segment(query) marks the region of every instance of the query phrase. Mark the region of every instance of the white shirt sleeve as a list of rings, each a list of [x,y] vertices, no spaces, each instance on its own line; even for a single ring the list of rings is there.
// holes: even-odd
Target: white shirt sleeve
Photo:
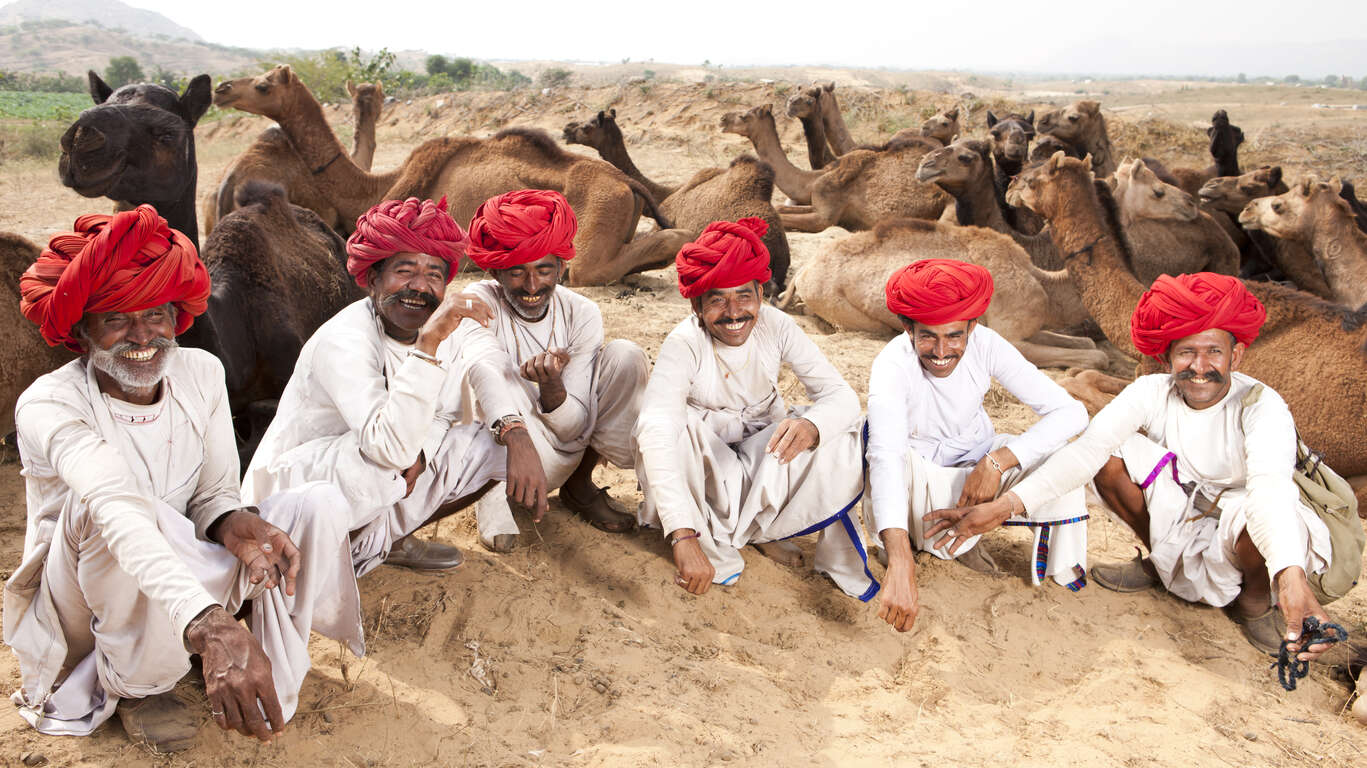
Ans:
[[[908,381],[897,360],[894,340],[873,361],[868,388],[868,424],[869,438],[866,452],[873,520],[879,533],[888,528],[907,529],[910,509],[906,472],[909,441]]]
[[[639,470],[645,476],[665,534],[691,525],[697,507],[687,489],[684,467],[677,454],[678,437],[687,429],[686,403],[693,380],[699,369],[698,352],[683,334],[674,332],[667,337],[662,345],[642,398],[642,406],[634,431],[640,454]]]
[[[240,462],[228,404],[228,398],[221,362],[205,354],[211,364],[212,375],[195,377],[201,393],[208,395],[208,422],[204,438],[205,454],[196,489],[187,504],[186,514],[194,522],[197,538],[207,539],[206,528],[226,513],[243,506],[240,484]]]
[[[1241,419],[1244,433],[1247,500],[1247,530],[1251,539],[1265,559],[1269,575],[1273,578],[1286,567],[1304,565],[1306,553],[1309,549],[1308,533],[1298,520],[1299,490],[1292,478],[1297,440],[1293,418],[1283,399],[1274,390],[1264,387],[1256,402],[1244,407]]]
[[[1085,407],[1024,357],[1016,347],[998,335],[992,334],[990,348],[990,374],[1015,397],[1034,411],[1041,418],[1025,432],[1009,439],[1006,445],[1016,457],[1024,471],[1032,469],[1045,457],[1059,449],[1070,439],[1087,427],[1088,421]]]
[[[791,366],[793,372],[803,385],[813,405],[804,412],[803,417],[815,425],[821,438],[848,431],[857,427],[861,409],[858,396],[816,345],[789,316],[776,309],[766,307],[778,320],[782,359]]]
[[[458,345],[460,365],[469,381],[486,419],[491,423],[505,416],[522,415],[515,399],[509,395],[513,387],[520,386],[512,377],[516,375],[510,357],[494,334],[473,320],[465,318],[448,342]]]

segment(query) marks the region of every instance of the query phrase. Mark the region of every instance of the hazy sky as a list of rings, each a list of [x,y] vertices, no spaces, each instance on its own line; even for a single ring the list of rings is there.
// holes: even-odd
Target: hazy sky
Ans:
[[[964,3],[870,2],[789,0],[780,4],[714,0],[492,1],[421,2],[236,0],[229,4],[158,0],[125,0],[131,5],[156,10],[214,42],[248,47],[410,49],[485,59],[544,59],[617,62],[624,58],[691,64],[822,64],[920,69],[1035,70],[1083,62],[1107,72],[1153,71],[1156,66],[1218,68],[1225,51],[1243,51],[1240,71],[1265,60],[1268,73],[1297,71],[1297,44],[1367,39],[1367,3],[1362,0],[1144,0],[1124,3],[1070,0],[970,0]],[[1357,76],[1367,74],[1367,45],[1350,49],[1344,71]]]

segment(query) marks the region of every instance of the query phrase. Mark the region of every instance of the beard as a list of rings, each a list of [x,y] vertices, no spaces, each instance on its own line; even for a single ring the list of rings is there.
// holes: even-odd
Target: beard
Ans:
[[[107,349],[93,348],[90,353],[90,363],[98,370],[108,375],[122,388],[132,390],[147,390],[160,383],[164,376],[178,345],[174,339],[157,337],[143,347],[127,342],[120,342]],[[121,353],[140,348],[151,348],[159,350],[152,366],[142,366],[123,357]]]

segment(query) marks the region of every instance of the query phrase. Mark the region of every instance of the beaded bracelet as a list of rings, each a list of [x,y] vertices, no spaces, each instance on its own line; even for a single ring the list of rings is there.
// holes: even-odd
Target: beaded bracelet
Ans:
[[[671,548],[684,541],[691,539],[700,538],[700,532],[694,532],[694,533],[687,535],[676,537],[670,537],[670,544]]]

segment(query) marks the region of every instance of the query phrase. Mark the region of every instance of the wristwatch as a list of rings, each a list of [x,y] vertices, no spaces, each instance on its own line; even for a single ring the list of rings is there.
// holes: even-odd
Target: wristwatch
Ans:
[[[506,445],[505,438],[506,432],[517,425],[521,425],[525,427],[525,420],[520,416],[515,414],[502,417],[492,422],[489,428],[497,445]]]

